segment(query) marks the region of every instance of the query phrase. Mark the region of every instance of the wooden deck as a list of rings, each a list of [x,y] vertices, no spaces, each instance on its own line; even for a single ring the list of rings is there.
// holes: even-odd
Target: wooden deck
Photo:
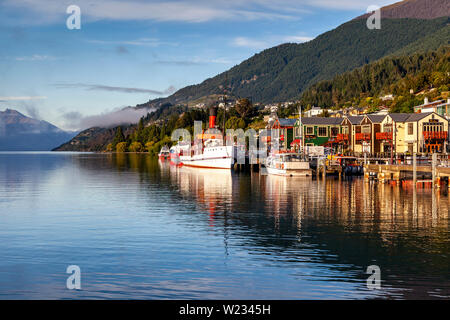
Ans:
[[[366,179],[375,178],[380,182],[397,181],[411,179],[415,182],[434,182],[435,187],[440,187],[443,179],[449,181],[450,177],[450,167],[446,167],[435,165],[407,165],[403,164],[395,165],[368,164],[364,166],[364,174]],[[426,180],[427,177],[430,180]]]

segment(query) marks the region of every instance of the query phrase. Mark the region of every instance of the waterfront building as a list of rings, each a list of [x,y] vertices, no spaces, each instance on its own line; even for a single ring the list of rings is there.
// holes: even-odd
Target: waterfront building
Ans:
[[[361,133],[361,127],[360,125],[365,116],[348,116],[343,119],[341,126],[341,136],[338,136],[338,140],[343,142],[344,150],[349,151],[358,152],[362,152],[362,146],[357,145],[355,139],[357,133]]]
[[[439,153],[446,152],[448,144],[448,121],[445,117],[434,112],[428,113],[406,113],[390,114],[382,121],[381,130],[377,135],[377,140],[381,141],[381,149],[386,153],[393,149],[396,154],[429,153],[437,152]]]
[[[277,138],[280,148],[285,150],[296,149],[300,146],[316,146],[331,147],[335,153],[344,153],[349,152],[357,154],[383,155],[421,153],[425,154],[435,152],[440,153],[447,152],[449,148],[449,138],[448,134],[449,122],[446,117],[435,112],[426,112],[422,113],[391,113],[386,115],[380,114],[370,114],[358,116],[346,116],[342,118],[326,117],[304,117],[297,119],[286,119],[272,118],[267,129],[279,129]],[[304,133],[299,132],[301,126]]]
[[[355,122],[352,140],[354,142],[352,151],[365,153],[372,154],[376,154],[381,152],[381,141],[376,139],[376,134],[381,132],[381,124],[384,119],[387,115],[377,115],[367,114],[369,115],[364,115],[362,119],[359,124],[356,123],[358,119],[357,118]]]
[[[269,129],[280,129],[272,132],[278,136],[272,137],[272,142],[276,139],[279,143],[279,148],[285,150],[291,149],[291,144],[294,139],[294,126],[297,120],[298,119],[282,118],[275,117],[270,123]]]
[[[317,146],[338,147],[337,137],[340,133],[341,129],[342,118],[312,117],[306,118],[297,119],[295,125],[295,134],[296,140],[300,140],[300,120],[303,128],[304,146]]]

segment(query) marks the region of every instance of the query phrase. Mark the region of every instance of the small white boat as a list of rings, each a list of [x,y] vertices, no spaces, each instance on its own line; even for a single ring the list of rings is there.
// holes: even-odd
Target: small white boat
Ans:
[[[186,156],[191,154],[191,143],[188,141],[180,141],[175,145],[170,148],[170,159],[172,164],[178,165],[181,163],[180,156]]]
[[[167,146],[163,146],[160,151],[158,155],[159,159],[162,160],[168,160],[170,157],[170,151],[168,147]]]
[[[289,176],[312,176],[312,171],[309,162],[301,155],[297,153],[291,152],[286,153],[281,153],[271,154],[266,160],[265,166],[268,174],[272,175]]]

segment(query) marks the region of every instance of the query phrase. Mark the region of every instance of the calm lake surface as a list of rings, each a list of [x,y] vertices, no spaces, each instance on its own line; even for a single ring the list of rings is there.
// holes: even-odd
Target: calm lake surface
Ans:
[[[0,299],[293,299],[450,298],[450,268],[449,213],[450,201],[447,188],[434,192],[428,188],[419,188],[416,192],[410,187],[365,183],[362,178],[339,181],[332,178],[317,181],[310,178],[289,178],[201,169],[173,168],[147,155],[126,154],[122,155],[67,153],[0,153]],[[66,267],[77,264],[81,269],[81,290],[68,290]],[[368,265],[378,265],[381,270],[381,290],[369,290],[366,285]]]

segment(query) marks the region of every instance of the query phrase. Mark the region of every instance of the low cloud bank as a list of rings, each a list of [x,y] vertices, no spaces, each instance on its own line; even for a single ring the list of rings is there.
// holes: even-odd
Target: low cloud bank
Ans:
[[[123,87],[102,85],[100,84],[73,83],[57,83],[53,85],[57,88],[62,89],[83,88],[90,91],[106,91],[110,92],[133,93],[147,93],[157,95],[168,95],[173,94],[176,90],[175,86],[171,86],[165,90],[162,91],[158,90],[138,88]]]
[[[136,109],[129,107],[124,109],[119,110],[115,110],[97,115],[85,116],[80,113],[76,111],[66,113],[62,116],[64,120],[64,127],[71,130],[82,130],[87,129],[93,127],[106,127],[104,128],[112,127],[120,125],[133,124],[138,122],[140,118],[147,115],[147,113],[154,111],[154,109]]]

